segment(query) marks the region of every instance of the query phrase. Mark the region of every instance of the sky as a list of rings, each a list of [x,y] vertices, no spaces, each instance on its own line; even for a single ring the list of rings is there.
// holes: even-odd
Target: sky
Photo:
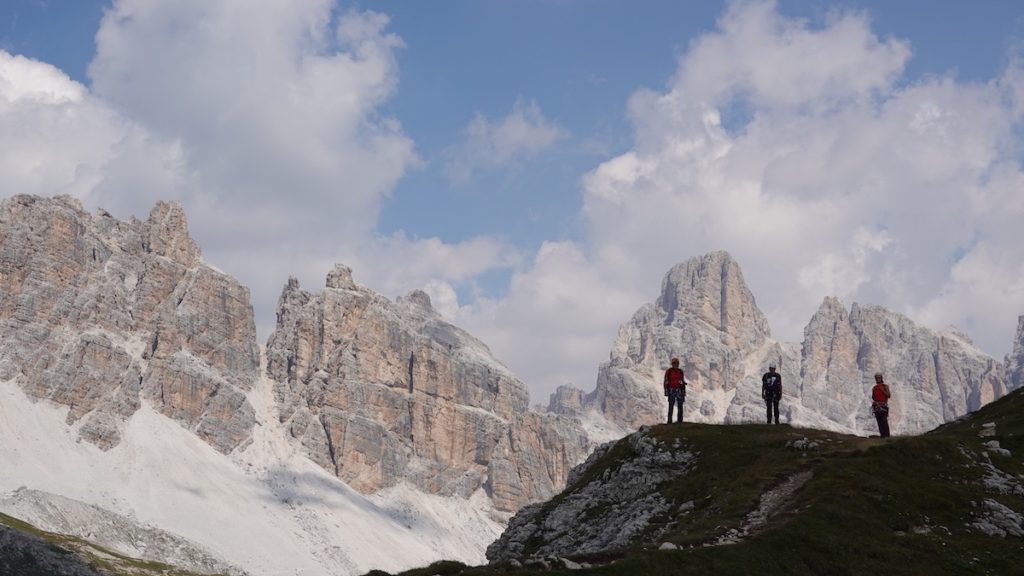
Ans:
[[[484,341],[543,404],[560,383],[591,390],[619,329],[639,307],[657,299],[662,278],[673,265],[715,250],[727,250],[738,262],[777,339],[796,343],[823,298],[886,306],[934,329],[956,326],[999,361],[1010,351],[1024,304],[1024,63],[1024,5],[1015,1],[769,1],[451,0],[444,2],[290,0],[0,0],[0,196],[72,194],[90,210],[104,208],[119,218],[146,217],[157,200],[181,201],[205,259],[250,287],[261,340],[274,328],[276,301],[289,276],[317,292],[336,261],[351,267],[355,281],[392,299],[423,288],[440,314]]]

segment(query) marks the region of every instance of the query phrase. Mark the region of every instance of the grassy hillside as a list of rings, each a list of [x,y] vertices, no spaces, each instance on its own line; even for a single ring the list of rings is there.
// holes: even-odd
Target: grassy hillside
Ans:
[[[689,512],[656,519],[629,547],[584,555],[566,555],[571,561],[590,566],[586,574],[682,574],[907,575],[1024,574],[1024,411],[1024,392],[1018,391],[972,414],[921,436],[888,439],[862,438],[786,426],[748,425],[724,426],[692,424],[655,426],[649,433],[668,447],[676,445],[699,454],[691,472],[656,487],[660,493]],[[541,514],[555,510],[560,500],[631,457],[629,443],[621,442],[561,495],[546,503]],[[430,567],[401,573],[405,576],[436,574],[528,574],[541,569],[538,565],[518,567],[508,563],[486,567],[465,567],[455,563],[440,563]],[[579,570],[554,567],[547,573],[581,574]],[[592,522],[616,522],[597,512]],[[679,550],[658,550],[666,542],[676,545]],[[534,549],[542,542],[527,542],[527,556]]]
[[[0,576],[199,576],[195,573],[177,569],[169,565],[130,558],[79,538],[42,531],[27,523],[0,513]]]

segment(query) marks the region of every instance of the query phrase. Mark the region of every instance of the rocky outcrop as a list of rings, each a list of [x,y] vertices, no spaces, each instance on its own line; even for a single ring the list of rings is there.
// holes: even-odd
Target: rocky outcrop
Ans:
[[[587,407],[601,411],[612,421],[628,427],[659,422],[665,417],[660,381],[670,358],[678,355],[690,384],[685,407],[686,419],[707,422],[759,422],[765,417],[760,392],[760,379],[767,366],[774,361],[783,377],[784,395],[781,404],[784,422],[862,434],[876,432],[867,399],[875,371],[884,373],[894,392],[889,420],[894,434],[923,432],[1005,395],[1014,381],[1013,370],[1024,370],[1024,344],[1019,345],[1005,367],[975,347],[968,337],[952,329],[940,333],[915,324],[906,317],[879,307],[854,304],[848,311],[837,298],[826,298],[806,327],[802,344],[783,343],[771,339],[768,324],[745,284],[738,265],[725,252],[716,252],[673,267],[665,277],[658,302],[641,307],[620,330],[608,362],[601,366],[596,389],[586,400]]]
[[[1018,317],[1018,326],[1013,346],[1012,353],[1005,359],[1006,370],[1008,383],[1011,389],[1015,389],[1024,387],[1024,315]]]
[[[737,263],[725,252],[716,252],[675,266],[664,277],[659,298],[655,303],[641,307],[629,322],[621,327],[607,363],[601,364],[595,391],[587,398],[587,405],[596,407],[615,423],[634,428],[641,424],[659,422],[662,416],[663,397],[660,382],[671,357],[679,357],[687,379],[693,388],[725,394],[729,394],[748,372],[747,365],[749,358],[757,353],[771,336],[767,320],[758,308]],[[710,402],[698,406],[706,419],[721,419],[726,415],[720,412],[720,402]]]
[[[585,462],[573,470],[561,498],[525,507],[514,516],[502,536],[488,547],[486,555],[491,563],[535,557],[576,555],[628,546],[641,536],[650,540],[652,527],[665,524],[665,519],[684,514],[693,506],[692,502],[676,506],[660,492],[664,486],[686,475],[696,463],[697,455],[681,446],[676,439],[671,447],[651,435],[647,427],[619,441],[607,443],[592,453]],[[605,469],[601,474],[589,473],[593,469]],[[609,459],[618,459],[618,464],[610,464]]]
[[[581,390],[570,385],[561,385],[550,396],[547,411],[551,413],[569,416],[578,416],[583,413],[584,399],[584,392]]]
[[[395,302],[355,284],[348,268],[339,265],[329,274],[324,292],[315,295],[304,291],[294,279],[289,280],[278,302],[277,327],[267,343],[267,373],[275,381],[281,419],[316,462],[361,492],[371,492],[406,480],[429,493],[467,497],[481,487],[486,489],[499,510],[512,511],[527,503],[548,497],[561,487],[569,471],[591,448],[578,421],[556,415],[530,412],[526,389],[476,338],[443,320],[431,307],[429,296],[418,290]]]
[[[882,372],[893,393],[890,403],[890,425],[895,433],[914,433],[923,432],[978,408],[1006,394],[1008,390],[1003,366],[973,346],[968,337],[951,329],[940,333],[917,325],[906,317],[877,306],[853,305],[848,314],[835,299],[826,299],[805,330],[799,400],[793,407],[793,418],[809,421],[819,418],[838,424],[840,428],[865,432],[873,432],[876,424],[866,407],[875,372]]]
[[[203,263],[198,246],[189,236],[182,207],[173,203],[158,203],[147,220],[118,221],[105,212],[88,215],[77,200],[66,196],[49,199],[21,195],[0,202],[0,380],[14,380],[33,397],[48,399],[68,407],[68,424],[78,424],[80,437],[106,450],[118,444],[124,424],[144,399],[224,453],[231,451],[250,437],[254,414],[244,395],[259,375],[259,355],[249,291],[230,277]]]

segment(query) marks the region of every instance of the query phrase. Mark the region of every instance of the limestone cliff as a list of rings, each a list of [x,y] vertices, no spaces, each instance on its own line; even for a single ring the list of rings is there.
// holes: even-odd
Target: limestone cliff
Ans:
[[[873,373],[882,372],[894,395],[890,403],[890,425],[895,433],[912,433],[923,432],[978,408],[1006,394],[1008,390],[1003,365],[974,347],[968,337],[953,330],[938,332],[917,325],[907,317],[878,306],[863,306],[855,304],[848,313],[836,299],[826,299],[805,330],[799,384],[799,399],[792,402],[792,417],[811,421],[810,413],[817,414],[845,429],[869,432],[875,429],[874,420],[867,408],[867,398],[874,383]]]
[[[585,456],[591,446],[577,420],[529,411],[527,390],[476,338],[443,320],[432,308],[428,296],[419,290],[394,302],[354,283],[349,269],[339,265],[328,276],[325,290],[317,295],[302,290],[296,280],[289,280],[278,302],[277,327],[267,343],[267,372],[275,382],[281,420],[308,451],[311,458],[359,491],[371,492],[406,480],[429,493],[467,497],[483,486],[499,510],[512,511],[527,503],[552,496],[563,484],[570,469]]]
[[[588,398],[588,405],[597,407],[611,420],[631,428],[660,421],[663,401],[660,381],[671,357],[679,357],[691,389],[698,389],[708,393],[688,400],[688,410],[696,406],[707,420],[723,419],[722,403],[716,399],[730,393],[747,373],[747,361],[771,338],[767,320],[758,308],[737,263],[725,252],[717,252],[674,266],[662,281],[661,294],[655,303],[643,306],[620,329],[608,362],[600,366],[596,389]]]
[[[254,414],[243,394],[258,377],[259,355],[248,289],[202,262],[199,248],[189,236],[182,207],[173,203],[158,203],[146,221],[119,221],[105,212],[88,215],[77,200],[66,196],[49,199],[21,195],[2,200],[0,210],[0,380],[14,380],[33,397],[46,398],[69,407],[67,423],[79,425],[80,437],[106,450],[118,444],[124,423],[139,407],[142,397],[222,452],[228,452],[249,439]]]
[[[1014,389],[1024,387],[1024,315],[1018,317],[1018,326],[1011,354],[1007,357],[1005,362],[1008,380],[1010,387]]]

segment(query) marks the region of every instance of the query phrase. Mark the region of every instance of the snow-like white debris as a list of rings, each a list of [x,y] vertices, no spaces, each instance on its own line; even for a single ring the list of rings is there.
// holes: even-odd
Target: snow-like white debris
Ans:
[[[494,516],[487,497],[481,493],[468,500],[426,495],[403,485],[369,497],[361,495],[310,461],[291,445],[275,414],[271,382],[263,379],[248,395],[258,415],[253,442],[227,457],[145,404],[127,423],[122,443],[106,452],[77,439],[77,429],[64,423],[68,408],[30,399],[13,382],[0,383],[0,500],[23,486],[100,507],[196,543],[219,559],[257,576],[362,574],[374,568],[395,572],[446,558],[473,564],[483,563],[485,546],[499,535],[506,519]]]

